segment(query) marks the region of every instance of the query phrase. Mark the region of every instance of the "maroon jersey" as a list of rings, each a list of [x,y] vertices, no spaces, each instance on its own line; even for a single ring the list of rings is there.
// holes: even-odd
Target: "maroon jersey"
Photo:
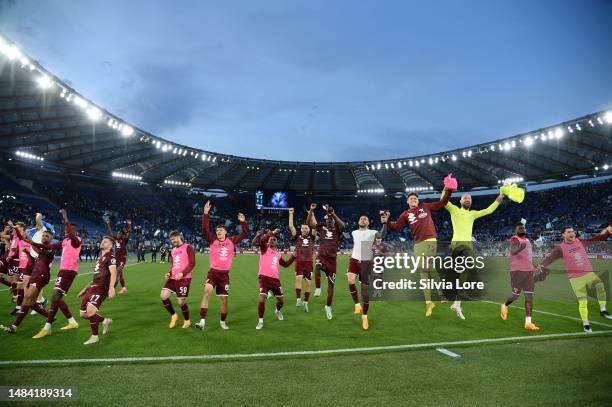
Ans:
[[[414,208],[409,208],[402,213],[396,222],[390,222],[388,226],[390,230],[400,231],[407,223],[411,231],[414,241],[419,242],[429,239],[437,238],[437,235],[431,212],[438,211],[445,207],[445,206],[449,200],[451,194],[447,192],[442,200],[431,203],[423,203]]]
[[[129,237],[125,237],[120,239],[116,238],[115,253],[115,258],[124,263],[127,258],[127,247],[129,239]]]
[[[99,258],[95,266],[93,277],[92,286],[103,286],[107,291],[110,286],[110,276],[111,278],[110,268],[111,264],[116,266],[117,263],[115,255],[111,249],[108,252],[101,256]]]
[[[57,250],[56,245],[40,245],[44,247],[35,246],[38,244],[32,243],[33,246],[37,247],[37,251],[39,255],[36,259],[33,265],[32,274],[37,273],[42,275],[46,275],[50,274],[50,269],[54,259],[55,251]]]
[[[305,237],[301,234],[297,234],[295,238],[295,247],[296,257],[298,262],[308,261],[312,261],[314,245],[314,238],[310,233]]]
[[[328,257],[336,257],[341,233],[340,229],[336,223],[332,229],[328,229],[324,223],[318,223],[316,227],[319,234],[319,248],[318,255]]]

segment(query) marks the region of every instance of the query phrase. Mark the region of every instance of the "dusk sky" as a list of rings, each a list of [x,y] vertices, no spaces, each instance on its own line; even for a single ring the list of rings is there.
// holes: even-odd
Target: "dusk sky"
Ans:
[[[298,1],[5,1],[0,0],[0,31],[21,46],[24,51],[91,100],[134,125],[159,136],[197,148],[259,158],[310,161],[372,160],[431,153],[512,135],[612,107],[612,1],[604,1]]]

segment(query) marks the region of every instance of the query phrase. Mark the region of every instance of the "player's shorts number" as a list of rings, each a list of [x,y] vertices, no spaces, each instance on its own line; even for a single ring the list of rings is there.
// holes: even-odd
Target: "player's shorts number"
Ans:
[[[96,303],[100,299],[100,295],[95,294],[90,296],[89,302]]]
[[[183,286],[182,286],[180,287],[179,288],[179,293],[182,295],[187,295],[188,288]]]
[[[60,287],[61,285],[61,283],[62,277],[60,277],[58,276],[55,283],[55,287]]]

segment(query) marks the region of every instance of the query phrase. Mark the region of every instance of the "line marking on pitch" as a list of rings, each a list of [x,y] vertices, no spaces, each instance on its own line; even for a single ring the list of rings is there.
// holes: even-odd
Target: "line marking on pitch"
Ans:
[[[543,314],[572,320],[582,322],[580,318],[567,315],[561,314],[540,310],[535,309],[531,312],[535,312]],[[596,325],[608,327],[612,328],[612,324],[605,323],[596,321],[588,321],[592,325]],[[491,301],[485,300],[481,300],[481,302],[498,305],[502,305],[502,303]],[[525,310],[525,308],[520,306],[515,305],[511,305],[510,307]]]
[[[412,344],[365,347],[321,350],[251,353],[247,354],[225,354],[178,356],[125,357],[109,358],[56,359],[38,360],[26,360],[0,361],[0,366],[13,365],[73,364],[94,363],[109,363],[163,361],[188,361],[211,360],[246,359],[277,357],[283,357],[361,353],[376,351],[422,349],[428,349],[434,347],[449,347],[465,345],[512,342],[558,338],[579,337],[587,338],[607,334],[612,334],[612,329],[590,333],[578,332],[508,337],[469,340]]]
[[[457,358],[462,356],[445,348],[439,347],[435,349],[437,351],[452,358]]]

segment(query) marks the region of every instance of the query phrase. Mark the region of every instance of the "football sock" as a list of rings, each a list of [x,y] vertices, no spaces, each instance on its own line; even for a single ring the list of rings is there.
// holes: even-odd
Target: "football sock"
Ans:
[[[60,301],[59,299],[59,308],[67,319],[70,321],[68,322],[76,322],[73,317],[68,307],[68,306],[62,298]]]
[[[261,321],[262,318],[263,319],[264,314],[265,310],[265,302],[260,301],[259,303],[258,301],[258,315]]]
[[[600,282],[595,285],[598,302],[600,306],[600,311],[605,311],[606,309],[606,301],[607,301],[606,297],[606,293],[604,284]]]
[[[276,309],[280,311],[284,304],[283,300],[278,299],[276,305]]]
[[[296,298],[299,299],[301,298],[301,288],[296,288],[295,290],[296,294]]]
[[[208,308],[200,308],[200,318],[202,319],[206,319],[208,310]]]
[[[24,296],[24,289],[17,289],[17,306],[21,306],[23,302]]]
[[[189,320],[189,309],[187,304],[180,305],[182,313],[185,321]]]
[[[36,302],[32,309],[41,315],[48,318],[49,314],[49,312],[42,307],[41,303]]]
[[[587,300],[585,299],[583,300],[579,300],[579,311],[583,324],[588,324],[588,311]]]
[[[355,284],[349,284],[349,291],[352,298],[354,302],[354,304],[358,304],[359,300],[358,301],[358,296],[357,289]]]
[[[18,326],[19,326],[27,314],[29,313],[30,307],[26,305],[22,305],[20,310],[17,314],[15,321],[13,325]]]
[[[170,300],[168,299],[161,300],[164,307],[170,314],[170,315],[174,315],[175,313],[175,312],[172,305]]]
[[[220,314],[220,320],[221,322],[225,322],[227,317],[227,312],[223,313],[222,311]]]
[[[307,302],[309,301],[310,293],[309,291],[305,291],[304,296],[304,302],[308,303]]]

